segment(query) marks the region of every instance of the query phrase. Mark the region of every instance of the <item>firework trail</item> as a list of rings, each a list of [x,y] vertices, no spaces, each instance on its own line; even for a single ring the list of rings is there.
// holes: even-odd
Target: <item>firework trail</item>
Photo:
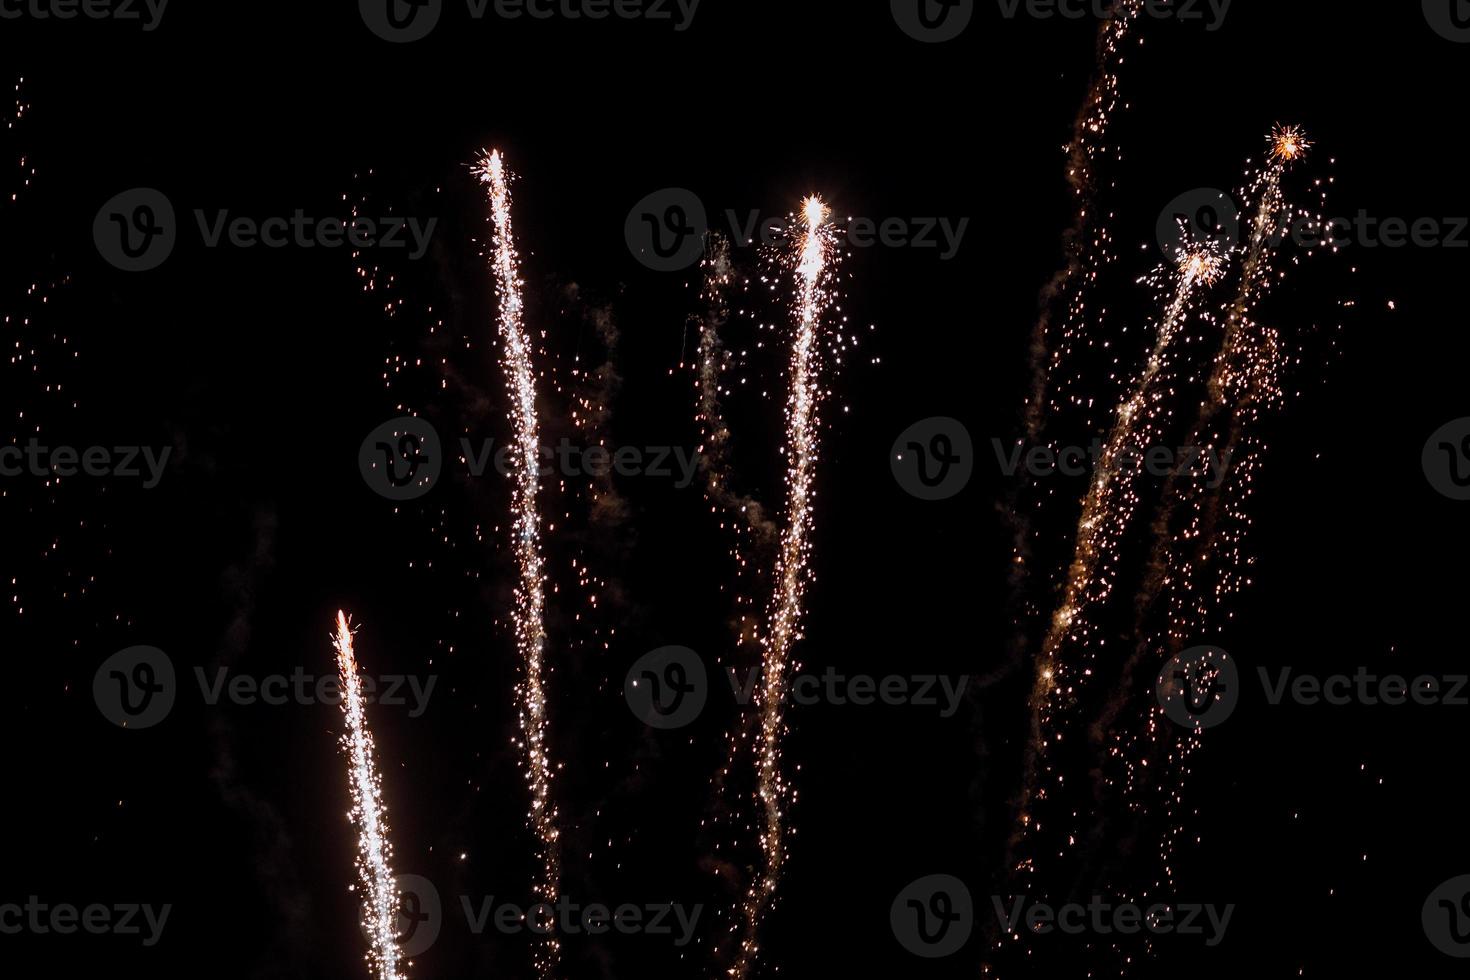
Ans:
[[[750,553],[774,550],[779,532],[776,523],[768,518],[763,504],[752,496],[734,491],[730,444],[732,435],[722,409],[721,386],[730,356],[722,344],[721,331],[729,321],[728,293],[735,276],[728,239],[717,233],[711,233],[707,255],[703,262],[705,277],[701,298],[705,312],[699,323],[698,360],[698,421],[704,438],[698,453],[699,466],[705,477],[705,492],[713,510],[722,510],[731,516],[735,543],[733,553],[739,579],[750,573]],[[735,593],[740,619],[738,643],[755,638],[750,597],[740,588]],[[740,521],[732,521],[738,513]]]
[[[373,741],[366,725],[362,687],[353,648],[353,633],[345,613],[339,611],[334,641],[343,693],[342,708],[347,729],[341,741],[348,754],[353,807],[351,817],[359,832],[357,863],[359,876],[365,892],[365,926],[369,935],[368,959],[378,980],[403,980],[395,926],[401,901],[390,865],[391,849],[384,820],[381,786],[375,764]]]
[[[1109,152],[1107,141],[1112,120],[1120,104],[1120,71],[1125,60],[1123,50],[1143,6],[1143,0],[1119,0],[1101,27],[1098,40],[1098,71],[1075,123],[1073,137],[1068,146],[1068,177],[1077,211],[1072,225],[1064,235],[1065,263],[1043,291],[1043,309],[1033,334],[1032,349],[1033,390],[1025,412],[1026,432],[1033,443],[1040,438],[1048,415],[1048,390],[1055,373],[1062,368],[1075,342],[1083,337],[1089,320],[1088,291],[1105,267],[1115,259],[1108,215],[1101,215],[1093,204],[1097,188],[1097,165]],[[1059,336],[1053,341],[1053,309],[1064,306]]]
[[[1171,415],[1167,386],[1161,380],[1172,368],[1178,340],[1202,288],[1214,283],[1224,267],[1221,255],[1207,244],[1181,251],[1173,278],[1172,295],[1160,320],[1155,342],[1144,367],[1117,411],[1083,503],[1074,550],[1063,595],[1043,642],[1033,693],[1033,734],[1022,801],[1022,834],[1032,826],[1024,811],[1033,794],[1044,799],[1045,787],[1038,788],[1038,781],[1049,783],[1055,775],[1047,757],[1047,747],[1057,736],[1059,716],[1074,703],[1084,682],[1091,677],[1096,647],[1096,629],[1086,614],[1091,606],[1104,604],[1112,593],[1117,571],[1112,560],[1142,501],[1134,476],[1149,447],[1159,444]],[[1086,652],[1077,665],[1068,664],[1060,654],[1073,646]]]
[[[503,344],[515,444],[512,498],[514,551],[521,570],[515,600],[515,632],[524,672],[517,690],[519,716],[531,798],[529,820],[541,847],[542,873],[534,888],[540,902],[556,903],[560,877],[559,835],[556,811],[551,802],[553,766],[548,753],[545,650],[547,641],[544,618],[545,578],[537,500],[540,464],[536,393],[529,338],[525,328],[519,261],[512,226],[509,178],[498,150],[483,158],[477,172],[489,189],[493,228],[493,264],[500,302],[499,330]],[[559,958],[560,942],[553,933],[535,960],[541,976],[550,976]]]
[[[1133,34],[1144,0],[1119,0],[1098,31],[1097,70],[1076,119],[1068,151],[1067,176],[1076,210],[1072,224],[1063,234],[1064,264],[1042,290],[1039,316],[1033,332],[1030,353],[1032,385],[1023,414],[1025,440],[1039,446],[1048,422],[1062,416],[1063,405],[1090,407],[1098,399],[1065,393],[1081,379],[1059,377],[1066,366],[1074,360],[1079,345],[1085,346],[1089,327],[1103,317],[1091,308],[1092,291],[1104,271],[1116,258],[1110,223],[1113,214],[1101,211],[1097,205],[1099,163],[1119,152],[1108,143],[1112,122],[1122,103],[1120,77],[1125,58],[1124,47]],[[1002,675],[1021,668],[1032,640],[1030,629],[1036,611],[1028,593],[1033,545],[1031,528],[1044,501],[1029,498],[1030,482],[1024,476],[1011,491],[1003,513],[1013,535],[1009,580],[1011,606],[1018,610],[1007,663],[998,673]],[[1089,418],[1087,430],[1097,429]]]
[[[1279,332],[1254,320],[1254,310],[1280,279],[1273,266],[1276,233],[1289,215],[1280,180],[1289,165],[1303,157],[1310,146],[1299,129],[1278,126],[1270,137],[1271,157],[1252,184],[1258,203],[1245,250],[1239,287],[1226,309],[1225,328],[1189,442],[1231,463],[1227,481],[1212,489],[1190,480],[1178,488],[1171,477],[1153,527],[1154,539],[1147,579],[1136,603],[1137,646],[1125,667],[1119,701],[1110,704],[1099,725],[1110,729],[1138,669],[1148,659],[1163,664],[1201,636],[1226,600],[1249,584],[1245,539],[1250,525],[1248,508],[1266,447],[1257,429],[1265,417],[1284,403],[1283,377],[1288,354]],[[1177,728],[1151,700],[1142,730],[1114,732],[1109,755],[1123,763],[1125,794],[1141,812],[1146,786],[1161,800],[1165,829],[1159,845],[1163,879],[1155,887],[1173,886],[1174,856],[1186,832],[1179,814],[1190,756],[1202,746],[1200,732]],[[1321,228],[1321,217],[1303,215]],[[1163,609],[1154,608],[1162,593]]]
[[[794,645],[800,637],[804,590],[808,574],[813,520],[813,479],[819,445],[819,404],[821,400],[819,330],[833,300],[830,281],[835,238],[827,222],[828,210],[819,197],[811,196],[802,204],[806,230],[796,241],[793,266],[799,282],[794,314],[796,329],[790,365],[790,386],[786,411],[787,437],[787,521],[781,537],[768,625],[763,637],[763,674],[758,702],[761,717],[756,739],[757,792],[762,811],[761,845],[763,866],[747,892],[744,907],[744,937],[730,976],[744,980],[758,952],[758,931],[762,916],[773,900],[785,854],[783,809],[792,794],[782,772],[781,743],[785,728],[783,709],[789,675],[798,668],[791,658]]]

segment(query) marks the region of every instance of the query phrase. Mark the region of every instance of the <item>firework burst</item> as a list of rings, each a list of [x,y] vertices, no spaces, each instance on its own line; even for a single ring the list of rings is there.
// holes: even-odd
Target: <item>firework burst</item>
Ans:
[[[364,923],[369,937],[368,959],[377,980],[403,980],[396,926],[400,900],[391,866],[391,849],[384,814],[381,784],[376,768],[373,740],[366,724],[362,686],[353,646],[353,631],[345,614],[339,610],[334,641],[343,695],[342,706],[346,728],[342,743],[349,760],[349,773],[353,806],[350,817],[358,830],[357,870],[365,895]]]

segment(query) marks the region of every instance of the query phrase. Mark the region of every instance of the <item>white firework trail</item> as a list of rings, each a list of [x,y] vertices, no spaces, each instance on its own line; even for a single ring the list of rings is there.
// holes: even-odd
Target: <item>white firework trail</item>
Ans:
[[[792,794],[782,771],[781,744],[785,731],[784,706],[789,675],[799,668],[791,654],[801,635],[804,590],[808,575],[813,519],[813,481],[819,446],[819,407],[822,396],[819,331],[832,304],[831,271],[835,238],[828,222],[829,211],[820,198],[812,195],[803,202],[804,233],[797,239],[793,257],[798,286],[794,315],[796,329],[790,365],[790,386],[786,409],[787,491],[787,519],[781,538],[768,626],[762,638],[763,673],[759,697],[760,719],[756,742],[757,793],[762,813],[761,839],[762,867],[747,892],[744,907],[744,935],[730,975],[740,980],[747,976],[758,953],[759,924],[774,897],[785,856],[784,809]]]
[[[554,768],[549,755],[546,683],[545,574],[540,535],[541,521],[537,503],[540,465],[536,388],[529,337],[526,330],[518,254],[512,227],[510,178],[498,149],[483,158],[476,172],[488,187],[492,211],[492,261],[499,298],[499,324],[514,433],[512,501],[514,550],[520,571],[515,597],[515,634],[524,672],[517,688],[519,721],[531,800],[528,819],[540,843],[542,870],[534,890],[540,902],[556,903],[560,877],[558,815],[551,798]],[[535,957],[539,975],[549,978],[559,960],[560,942],[551,932]]]
[[[401,900],[391,866],[391,849],[384,814],[381,786],[375,763],[373,740],[366,724],[362,686],[353,647],[353,631],[345,614],[339,610],[334,641],[343,693],[342,706],[346,729],[341,742],[349,757],[349,771],[353,808],[350,817],[358,830],[357,869],[365,895],[365,927],[369,936],[368,960],[377,980],[401,980],[404,976],[400,962],[396,924]]]

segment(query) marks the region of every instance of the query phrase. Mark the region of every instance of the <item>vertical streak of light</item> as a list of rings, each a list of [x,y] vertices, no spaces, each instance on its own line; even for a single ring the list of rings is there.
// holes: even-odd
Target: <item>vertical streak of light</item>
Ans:
[[[357,863],[359,876],[366,893],[366,927],[370,938],[368,959],[378,980],[402,980],[396,926],[400,900],[391,866],[391,848],[384,819],[381,786],[375,763],[373,741],[366,724],[362,686],[353,647],[353,633],[345,613],[339,611],[334,641],[343,693],[342,706],[346,727],[342,743],[348,754],[353,808],[351,816],[359,832]]]
[[[769,626],[763,638],[763,672],[756,751],[758,794],[763,816],[761,839],[763,867],[746,895],[745,930],[737,962],[729,973],[738,980],[747,976],[758,949],[758,927],[763,914],[773,900],[785,855],[783,807],[790,793],[782,771],[781,744],[785,726],[783,709],[789,673],[795,669],[791,652],[800,635],[804,590],[810,555],[810,534],[813,520],[812,485],[818,447],[818,404],[821,397],[818,332],[831,298],[826,283],[832,240],[825,227],[829,211],[819,197],[811,196],[803,204],[805,231],[796,244],[795,269],[799,283],[795,309],[796,331],[792,352],[789,396],[786,409],[788,466],[787,477],[787,522],[781,537]]]
[[[515,449],[512,494],[514,552],[521,572],[516,590],[515,631],[524,673],[517,691],[519,716],[531,798],[529,820],[541,847],[542,874],[534,889],[541,902],[556,903],[560,876],[559,829],[551,795],[554,768],[549,756],[546,681],[545,578],[537,500],[540,466],[536,392],[530,341],[525,328],[519,259],[513,234],[509,177],[499,150],[482,159],[478,173],[489,189],[493,227],[492,260],[499,297],[499,331],[503,342],[508,391],[511,399]],[[559,959],[560,940],[551,932],[544,947],[535,958],[540,976],[551,976]]]

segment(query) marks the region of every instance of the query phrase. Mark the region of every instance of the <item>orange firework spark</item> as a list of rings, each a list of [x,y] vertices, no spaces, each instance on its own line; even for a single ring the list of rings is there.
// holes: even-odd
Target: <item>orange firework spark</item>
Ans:
[[[1280,160],[1290,162],[1299,160],[1313,145],[1306,139],[1302,128],[1294,125],[1277,124],[1268,139],[1273,156]]]
[[[541,844],[542,876],[534,888],[541,902],[555,903],[560,880],[559,833],[551,793],[554,768],[548,752],[545,651],[547,638],[544,622],[545,576],[540,541],[540,517],[537,504],[540,467],[535,383],[530,342],[525,326],[519,260],[512,228],[509,178],[498,150],[483,158],[477,172],[489,188],[493,228],[493,263],[500,303],[499,330],[503,342],[515,446],[512,498],[514,551],[521,571],[516,591],[515,634],[525,673],[517,689],[521,731],[531,797],[529,820]],[[553,933],[535,960],[541,976],[550,976],[558,960],[561,943]]]
[[[375,765],[373,741],[366,725],[362,687],[353,647],[353,633],[345,613],[339,611],[334,642],[343,694],[342,707],[347,729],[341,741],[349,756],[353,808],[350,817],[359,830],[357,863],[359,875],[366,894],[365,925],[370,939],[367,957],[378,980],[402,980],[396,925],[400,900],[391,866],[391,847],[387,834],[380,782]]]

